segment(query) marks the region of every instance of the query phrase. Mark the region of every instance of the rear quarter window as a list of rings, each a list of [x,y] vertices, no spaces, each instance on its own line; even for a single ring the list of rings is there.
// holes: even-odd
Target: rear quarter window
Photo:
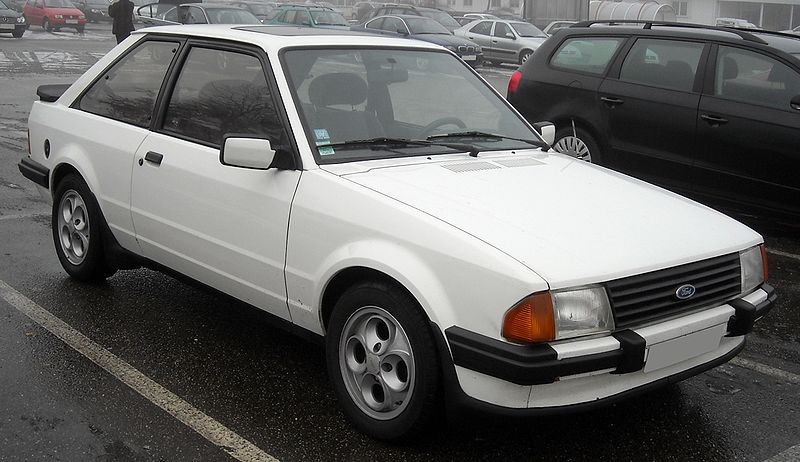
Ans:
[[[592,38],[582,37],[565,40],[557,50],[551,59],[551,66],[564,69],[595,74],[599,75],[604,73],[616,51],[622,42],[623,38]]]

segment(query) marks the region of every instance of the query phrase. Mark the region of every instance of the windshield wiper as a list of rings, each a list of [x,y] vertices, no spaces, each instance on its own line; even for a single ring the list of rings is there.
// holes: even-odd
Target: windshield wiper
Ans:
[[[550,148],[547,144],[539,140],[530,140],[485,132],[477,131],[466,131],[462,132],[456,132],[444,134],[440,134],[428,136],[427,141],[445,138],[481,138],[498,139],[496,140],[505,139],[512,140],[521,142],[542,148]]]
[[[338,147],[367,146],[371,148],[376,148],[388,146],[440,146],[445,147],[459,151],[467,151],[471,156],[476,157],[479,151],[478,148],[470,144],[452,143],[438,142],[431,140],[419,140],[402,138],[376,137],[377,138],[348,140],[340,142],[317,145],[317,148],[328,147],[334,148]]]

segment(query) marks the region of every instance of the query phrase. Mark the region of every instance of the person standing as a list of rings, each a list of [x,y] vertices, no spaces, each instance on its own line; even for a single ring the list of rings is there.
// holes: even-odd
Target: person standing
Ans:
[[[133,23],[133,11],[134,5],[131,0],[115,0],[108,8],[108,15],[113,19],[112,32],[115,36],[118,44],[128,37],[131,31],[135,30]]]

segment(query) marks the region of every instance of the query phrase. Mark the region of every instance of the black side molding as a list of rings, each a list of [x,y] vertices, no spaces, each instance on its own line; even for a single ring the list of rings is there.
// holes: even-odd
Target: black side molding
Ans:
[[[645,340],[635,332],[627,330],[618,332],[613,335],[620,341],[621,349],[571,358],[558,359],[556,351],[549,344],[516,345],[497,340],[453,325],[444,331],[450,347],[455,365],[521,385],[534,385],[554,383],[559,377],[615,368],[615,373],[626,373],[640,370],[644,364],[644,354]]]
[[[25,156],[18,165],[19,170],[24,177],[45,188],[49,189],[49,169]]]
[[[48,85],[42,85],[37,88],[37,94],[41,101],[48,102],[54,102],[58,100],[61,96],[72,84],[50,84]]]
[[[755,323],[770,311],[777,297],[774,287],[765,283],[761,287],[767,294],[767,299],[757,305],[754,305],[742,299],[738,299],[727,302],[735,309],[735,313],[729,320],[727,337],[744,335],[751,332]]]

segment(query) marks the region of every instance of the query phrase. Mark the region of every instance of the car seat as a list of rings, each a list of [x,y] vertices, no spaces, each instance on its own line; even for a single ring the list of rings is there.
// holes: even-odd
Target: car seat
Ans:
[[[318,76],[311,81],[308,91],[313,110],[308,121],[313,129],[326,129],[332,142],[337,142],[374,137],[383,136],[383,129],[375,114],[356,107],[365,102],[368,95],[367,83],[359,75],[352,73],[331,73]]]

